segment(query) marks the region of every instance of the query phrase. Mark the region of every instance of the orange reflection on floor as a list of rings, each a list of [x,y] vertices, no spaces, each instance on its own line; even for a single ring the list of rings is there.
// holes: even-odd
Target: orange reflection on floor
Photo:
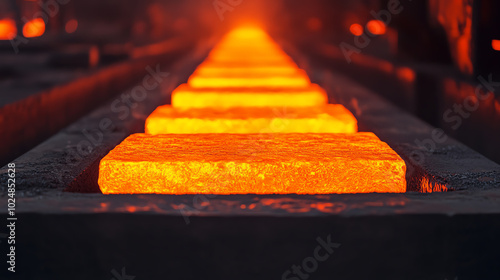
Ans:
[[[286,88],[211,88],[207,89],[201,88],[194,88],[184,84],[174,90],[172,94],[172,106],[179,108],[220,108],[243,107],[306,107],[323,106],[328,103],[328,98],[326,93],[319,85],[312,84],[305,88],[294,88],[290,89]]]
[[[252,133],[357,133],[357,122],[354,116],[344,106],[337,104],[330,104],[322,107],[293,108],[279,107],[243,108],[233,108],[221,110],[210,108],[201,108],[181,109],[166,105],[158,107],[146,120],[146,134],[185,134],[208,133],[236,133],[241,134]]]
[[[273,134],[265,138],[260,134],[226,134],[158,135],[136,134],[130,136],[100,161],[98,184],[104,194],[149,193],[170,194],[288,194],[292,193],[303,194],[354,193],[387,192],[400,193],[406,191],[405,172],[405,163],[387,144],[381,141],[372,133],[356,133],[352,134]]]

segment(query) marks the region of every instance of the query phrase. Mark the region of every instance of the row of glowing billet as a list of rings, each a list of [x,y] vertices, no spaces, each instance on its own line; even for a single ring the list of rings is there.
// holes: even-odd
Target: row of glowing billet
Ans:
[[[173,91],[171,104],[158,107],[146,120],[145,134],[132,134],[100,161],[99,186],[104,194],[143,193],[180,194],[314,194],[337,193],[401,192],[406,191],[405,172],[405,163],[387,144],[381,141],[372,133],[357,132],[357,120],[343,105],[328,104],[327,94],[322,88],[310,82],[309,78],[264,31],[256,28],[239,28],[228,33],[190,77],[188,81]]]

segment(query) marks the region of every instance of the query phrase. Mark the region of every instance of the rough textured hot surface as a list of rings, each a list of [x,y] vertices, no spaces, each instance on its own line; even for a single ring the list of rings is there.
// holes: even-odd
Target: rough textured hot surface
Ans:
[[[100,163],[99,176],[99,185],[103,193],[108,194],[118,193],[211,194],[285,194],[289,193],[306,194],[387,192],[406,192],[405,163],[387,144],[381,141],[373,133],[360,133],[356,134],[282,134],[250,134],[246,135],[232,134],[160,135],[133,134],[109,153]]]
[[[234,108],[220,110],[207,108],[178,109],[168,105],[158,107],[146,120],[146,134],[185,134],[208,133],[353,133],[357,132],[357,122],[353,115],[342,105],[329,104],[323,107],[293,108],[280,107]]]
[[[184,83],[172,92],[172,106],[180,108],[220,108],[243,107],[307,107],[322,106],[328,103],[328,99],[326,92],[320,87],[314,84],[310,85],[309,87],[300,89],[286,88],[212,88],[209,89],[193,88]]]

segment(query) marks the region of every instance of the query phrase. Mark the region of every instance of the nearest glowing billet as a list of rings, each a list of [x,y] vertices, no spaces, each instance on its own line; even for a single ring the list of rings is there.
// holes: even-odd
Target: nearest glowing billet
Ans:
[[[107,194],[155,193],[162,194],[318,194],[341,193],[401,193],[406,191],[405,172],[405,162],[385,143],[381,141],[372,133],[356,133],[354,134],[193,134],[189,135],[177,134],[158,135],[136,134],[130,136],[100,161],[98,182],[102,193]]]
[[[306,88],[294,88],[290,89],[284,88],[211,88],[207,89],[203,88],[194,88],[184,84],[174,90],[172,94],[172,106],[178,108],[221,108],[244,107],[308,107],[323,106],[328,103],[328,98],[326,93],[322,88],[317,85],[313,84]]]
[[[329,104],[323,107],[293,108],[280,107],[234,108],[222,110],[208,108],[196,109],[198,108],[181,109],[166,105],[158,107],[146,120],[146,134],[185,134],[208,133],[320,133],[357,133],[357,122],[354,116],[342,105]]]

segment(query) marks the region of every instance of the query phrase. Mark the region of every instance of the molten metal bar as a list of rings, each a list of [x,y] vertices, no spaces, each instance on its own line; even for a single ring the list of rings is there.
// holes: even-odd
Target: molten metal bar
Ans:
[[[305,194],[392,192],[397,193],[406,192],[405,172],[405,163],[387,144],[381,141],[372,133],[357,133],[353,134],[226,134],[156,135],[132,134],[100,161],[98,182],[101,190],[104,194],[148,193],[177,194]]]
[[[185,134],[208,133],[279,133],[357,133],[357,122],[354,116],[344,106],[330,104],[323,107],[301,108],[234,108],[226,110],[215,110],[210,108],[196,109],[180,109],[167,105],[158,107],[146,120],[146,134]]]
[[[232,66],[227,63],[223,63],[205,62],[199,66],[191,76],[193,77],[212,78],[238,78],[247,77],[251,78],[266,77],[299,77],[303,78],[305,76],[309,80],[305,71],[298,68],[293,62],[289,62],[277,64],[273,64],[267,63],[256,66],[249,63],[239,63],[231,62]],[[242,64],[246,65],[243,67],[240,65]]]
[[[220,76],[235,75],[233,76],[242,75],[254,75],[258,74],[277,75],[288,75],[293,74],[298,72],[298,68],[295,64],[283,65],[268,65],[249,67],[234,66],[234,64],[224,64],[220,63],[216,64],[204,62],[199,66],[195,72],[197,75],[204,76],[213,76],[215,77]]]
[[[209,73],[213,69],[225,69],[224,72],[227,72],[228,69],[246,69],[246,71],[250,72],[264,73],[260,70],[277,69],[288,69],[287,71],[295,70],[291,73],[294,73],[298,70],[300,70],[296,64],[292,61],[284,61],[272,63],[268,62],[263,62],[241,61],[228,61],[220,62],[207,58],[196,70],[196,72],[204,72],[206,68]],[[246,72],[241,71],[245,74]]]
[[[254,88],[258,87],[275,88],[280,88],[284,87],[289,88],[307,88],[311,83],[306,73],[302,71],[288,75],[258,75],[232,76],[206,77],[197,75],[193,75],[189,78],[188,83],[191,86],[195,88]]]
[[[221,108],[244,107],[307,107],[324,106],[329,101],[326,93],[322,88],[317,85],[313,84],[306,88],[302,89],[295,89],[277,88],[273,89],[267,88],[219,88],[201,89],[193,88],[186,84],[183,84],[173,91],[172,96],[172,106],[179,108]]]

